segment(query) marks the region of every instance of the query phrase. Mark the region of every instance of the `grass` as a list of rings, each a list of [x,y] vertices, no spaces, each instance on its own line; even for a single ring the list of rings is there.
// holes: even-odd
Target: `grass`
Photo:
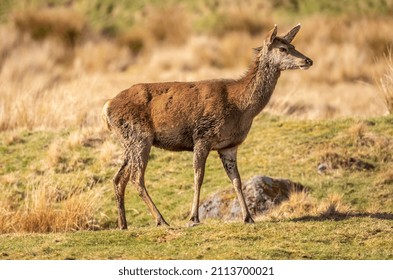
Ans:
[[[126,0],[116,4],[116,1],[110,0],[101,1],[97,0],[89,1],[85,0],[79,1],[72,5],[66,0],[57,0],[53,1],[43,0],[32,0],[34,1],[20,0],[16,1],[4,0],[0,5],[0,20],[7,20],[7,14],[13,11],[22,9],[41,8],[50,6],[61,7],[67,7],[71,6],[80,13],[84,13],[95,28],[99,28],[110,34],[114,34],[124,29],[137,23],[138,17],[135,17],[135,11],[139,11],[147,6],[163,8],[170,6],[183,5],[190,11],[201,15],[201,19],[197,20],[203,22],[202,26],[209,27],[211,22],[215,22],[214,18],[217,11],[221,11],[226,6],[232,9],[237,6],[242,8],[247,7],[252,7],[254,11],[265,7],[271,9],[277,10],[286,14],[290,13],[304,15],[323,13],[335,16],[342,14],[368,15],[381,14],[389,15],[393,8],[391,2],[387,0],[376,0],[359,2],[355,0],[350,0],[335,2],[325,0],[321,1],[311,0],[297,0],[293,1],[279,0],[266,1],[262,4],[257,1],[221,1],[217,3],[212,3],[206,0],[180,0],[169,0],[164,2],[155,0]],[[250,23],[250,19],[246,19],[245,24]],[[252,30],[256,26],[252,24],[250,26]],[[222,25],[217,21],[215,24]],[[201,26],[197,24],[197,29]]]
[[[380,86],[381,92],[382,94],[389,112],[391,115],[393,112],[393,63],[392,50],[391,48],[385,58],[387,66],[387,69],[385,73],[380,79]]]
[[[368,217],[350,217],[340,221],[329,220],[319,221],[287,221],[258,223],[249,227],[238,223],[226,224],[209,221],[198,227],[193,228],[175,227],[168,228],[134,227],[127,231],[81,232],[58,234],[10,235],[2,236],[0,240],[1,253],[4,259],[389,259],[393,258],[391,238],[393,234],[391,216],[388,220]]]
[[[393,202],[392,197],[392,118],[388,117],[364,120],[298,121],[263,115],[257,118],[246,142],[239,151],[239,164],[242,177],[246,179],[258,174],[288,178],[302,183],[311,191],[305,196],[293,197],[264,217],[260,217],[255,225],[247,226],[239,222],[231,223],[206,219],[200,227],[186,228],[186,221],[192,198],[192,186],[193,178],[191,153],[176,153],[153,149],[146,176],[148,190],[172,228],[156,228],[147,208],[131,185],[127,187],[126,202],[127,219],[131,225],[128,231],[116,231],[116,212],[111,182],[111,178],[118,167],[120,147],[106,134],[98,131],[86,133],[75,131],[2,132],[0,149],[2,156],[0,182],[5,191],[1,194],[2,212],[7,205],[8,216],[1,229],[0,242],[2,258],[7,259],[260,259],[391,259],[392,217]],[[202,200],[219,189],[230,186],[216,154],[212,152],[207,161],[207,172],[202,191]],[[336,166],[324,174],[318,174],[317,167],[326,153],[332,151],[344,156],[360,158],[375,166],[374,170],[356,170],[344,165]],[[78,224],[80,217],[68,223],[77,226],[69,227],[56,227],[56,221],[64,219],[63,215],[71,204],[82,214],[82,223]],[[54,189],[55,195],[43,196],[47,208],[33,207],[28,197],[47,191],[53,194]],[[28,218],[23,224],[36,221],[38,214],[44,227],[18,226],[17,221],[22,217]],[[102,148],[112,151],[110,156],[102,152]],[[91,212],[83,212],[89,205],[93,206]],[[38,232],[52,232],[44,235]],[[95,229],[90,232],[82,229]]]
[[[7,259],[258,259],[391,259],[393,159],[393,120],[390,114],[391,62],[389,51],[392,40],[391,1],[380,0],[364,1],[265,1],[185,1],[85,1],[7,0],[0,3],[0,54],[0,258]],[[277,22],[280,33],[299,22],[303,26],[294,42],[297,48],[315,61],[313,67],[307,72],[296,71],[283,73],[266,112],[255,120],[249,136],[239,151],[239,168],[244,180],[259,174],[290,179],[306,186],[309,191],[292,197],[250,226],[211,220],[196,228],[185,228],[193,193],[192,154],[152,150],[146,176],[148,190],[164,216],[173,227],[165,229],[156,228],[145,205],[132,186],[127,187],[126,208],[130,229],[122,232],[116,230],[116,212],[111,179],[120,165],[121,147],[101,126],[101,108],[106,99],[137,82],[184,81],[217,78],[236,78],[242,75],[252,59],[252,48],[260,45],[267,31]],[[207,161],[207,172],[202,190],[202,199],[230,185],[217,155],[212,152]],[[327,167],[322,173],[317,167],[322,164]]]

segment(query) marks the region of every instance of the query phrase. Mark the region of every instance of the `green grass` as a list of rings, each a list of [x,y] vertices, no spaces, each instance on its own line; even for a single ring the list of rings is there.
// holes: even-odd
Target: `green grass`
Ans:
[[[147,208],[132,185],[127,186],[126,207],[129,231],[116,231],[116,212],[111,179],[118,167],[115,157],[111,163],[103,162],[100,155],[104,142],[115,142],[108,134],[94,145],[79,144],[69,145],[72,131],[1,132],[0,137],[0,203],[12,205],[12,209],[22,208],[25,202],[25,193],[33,186],[52,185],[66,194],[77,188],[87,191],[104,190],[97,204],[96,220],[101,230],[60,233],[29,233],[19,232],[0,235],[0,258],[9,259],[241,259],[392,259],[393,217],[393,120],[391,116],[365,120],[297,121],[262,114],[255,120],[249,136],[239,150],[239,168],[244,180],[258,174],[287,178],[301,183],[309,189],[311,196],[320,201],[332,194],[342,195],[342,201],[353,210],[346,216],[340,215],[329,217],[308,215],[296,218],[288,218],[275,221],[260,221],[250,226],[239,223],[227,223],[209,220],[195,228],[186,228],[188,212],[191,206],[193,187],[192,153],[176,153],[156,149],[152,150],[146,176],[147,187],[154,201],[172,228],[156,228]],[[202,200],[216,191],[231,187],[216,153],[212,152],[208,158],[206,175],[202,190]],[[329,152],[361,159],[376,166],[374,170],[357,170],[342,166],[323,174],[317,174],[317,167],[324,155]],[[57,144],[62,149],[53,155],[52,145]]]
[[[194,228],[187,228],[180,226],[169,228],[143,227],[132,227],[127,231],[110,230],[106,231],[53,234],[3,235],[0,239],[0,255],[4,259],[252,259],[393,259],[393,246],[392,242],[393,220],[363,217],[354,217],[338,221],[294,221],[258,223],[254,225],[245,225],[238,223],[228,224],[210,221]]]

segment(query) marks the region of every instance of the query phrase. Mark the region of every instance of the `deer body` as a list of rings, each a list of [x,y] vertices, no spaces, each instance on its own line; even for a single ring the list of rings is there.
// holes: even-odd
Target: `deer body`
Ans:
[[[270,32],[262,47],[258,49],[256,59],[245,76],[237,80],[212,80],[193,82],[177,82],[137,84],[122,92],[104,105],[103,116],[108,126],[119,138],[125,150],[123,163],[114,178],[115,193],[119,212],[119,227],[123,229],[127,228],[124,205],[124,191],[129,179],[137,186],[140,195],[149,208],[158,225],[168,225],[145,189],[144,175],[151,146],[176,151],[194,151],[194,196],[190,221],[194,224],[200,223],[198,213],[200,189],[202,184],[207,156],[211,150],[217,150],[227,173],[236,191],[242,211],[244,223],[254,222],[245,203],[241,188],[241,182],[236,162],[237,148],[245,139],[251,127],[253,119],[267,104],[273,92],[281,71],[287,69],[308,68],[313,63],[310,59],[296,51],[290,43],[300,28],[299,24],[283,37],[276,37],[277,27]],[[275,48],[275,55],[270,55]]]

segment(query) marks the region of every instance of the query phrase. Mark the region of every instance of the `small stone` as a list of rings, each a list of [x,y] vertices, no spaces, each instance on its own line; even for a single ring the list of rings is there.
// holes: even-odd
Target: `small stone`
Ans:
[[[318,173],[321,174],[325,173],[328,169],[329,167],[327,163],[323,162],[324,163],[320,163],[317,168]]]

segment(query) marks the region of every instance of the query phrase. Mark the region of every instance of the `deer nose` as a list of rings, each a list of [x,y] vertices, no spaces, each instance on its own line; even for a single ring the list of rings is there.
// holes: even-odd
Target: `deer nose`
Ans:
[[[306,64],[310,66],[313,65],[313,61],[311,59],[307,58],[306,57],[305,62]]]

